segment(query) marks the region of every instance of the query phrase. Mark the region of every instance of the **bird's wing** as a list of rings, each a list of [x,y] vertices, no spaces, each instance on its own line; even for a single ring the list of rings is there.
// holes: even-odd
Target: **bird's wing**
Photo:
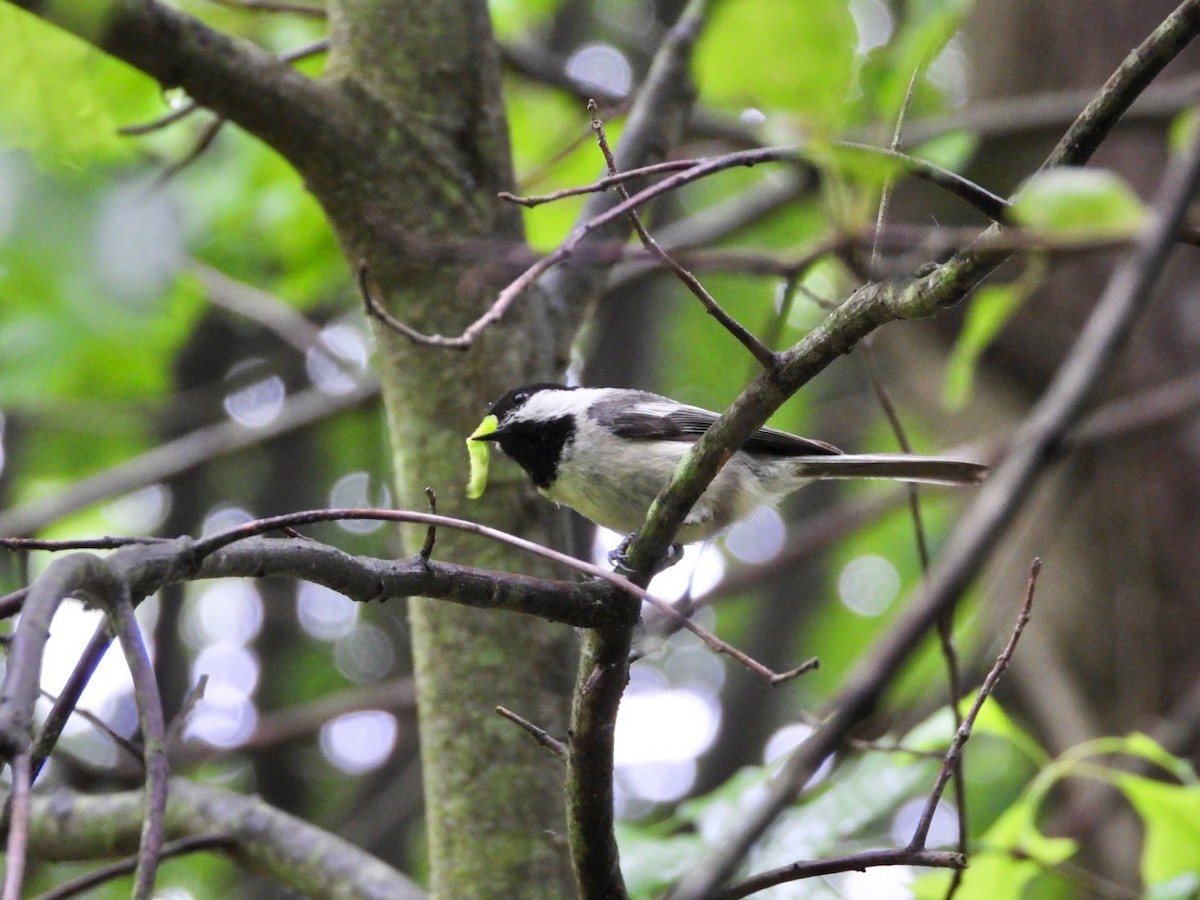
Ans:
[[[620,402],[597,403],[591,411],[592,418],[619,436],[635,440],[661,440],[694,442],[709,429],[718,417],[717,413],[697,407],[679,404],[654,394],[639,392],[638,398],[623,397]],[[769,427],[762,427],[752,434],[742,448],[747,452],[779,456],[822,456],[839,455],[842,451],[827,443],[801,437]]]

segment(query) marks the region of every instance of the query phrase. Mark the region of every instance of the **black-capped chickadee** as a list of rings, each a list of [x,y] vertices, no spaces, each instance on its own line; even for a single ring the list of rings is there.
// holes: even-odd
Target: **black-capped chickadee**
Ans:
[[[467,440],[472,457],[472,477],[467,496],[482,496],[486,480],[486,442],[494,442],[525,470],[543,497],[572,508],[596,524],[623,534],[639,529],[653,500],[670,480],[680,459],[717,419],[716,413],[645,391],[609,388],[570,388],[556,384],[534,384],[509,391],[492,405],[487,416]],[[707,539],[764,505],[773,505],[811,480],[837,478],[876,478],[936,484],[969,484],[981,481],[988,469],[982,464],[948,458],[905,455],[848,455],[832,445],[765,427],[755,432],[724,466],[693,507],[676,535],[683,544]]]

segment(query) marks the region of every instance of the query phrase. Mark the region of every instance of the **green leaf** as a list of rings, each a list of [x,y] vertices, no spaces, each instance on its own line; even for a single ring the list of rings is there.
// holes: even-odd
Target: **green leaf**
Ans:
[[[952,409],[961,409],[969,399],[980,358],[999,332],[1021,305],[1023,297],[1015,284],[984,285],[977,290],[967,312],[964,323],[948,362],[943,396],[945,404]]]
[[[834,144],[827,147],[813,146],[811,151],[815,161],[842,176],[874,188],[879,188],[893,181],[907,171],[907,165],[903,159],[862,147],[847,146]]]
[[[528,39],[529,34],[550,20],[560,5],[556,0],[490,0],[488,7],[493,29],[501,40]]]
[[[1035,825],[1039,804],[1037,793],[1027,791],[1018,802],[1012,805],[994,824],[980,842],[981,850],[972,855],[960,889],[955,895],[958,900],[1021,900],[1031,882],[1047,869],[1069,859],[1076,851],[1076,842],[1066,838],[1052,838],[1044,835]],[[914,885],[914,896],[920,900],[944,897],[947,875],[920,878]]]
[[[858,33],[845,0],[730,0],[718,5],[695,53],[695,73],[704,102],[728,108],[758,107],[774,111],[791,111],[801,116],[807,129],[826,134],[835,132],[847,115],[846,102],[852,82]]]
[[[1004,741],[1018,749],[1033,763],[1038,766],[1044,766],[1049,760],[1045,751],[1032,735],[1015,722],[993,698],[983,705],[976,719],[972,732],[973,738],[989,734]],[[970,695],[962,701],[961,708],[964,714],[974,700],[974,695]]]
[[[961,171],[973,157],[979,145],[979,138],[974,134],[965,130],[950,131],[928,140],[912,150],[912,155],[953,171]]]
[[[1070,167],[1060,167],[1037,173],[1023,184],[1014,201],[1012,211],[1014,222],[1031,229],[1074,238],[1117,238],[1134,235],[1141,226],[1146,215],[1146,208],[1131,187],[1115,173],[1107,170]]]
[[[965,12],[971,6],[967,0],[927,0],[911,4],[899,30],[887,44],[872,51],[864,68],[864,86],[872,94],[875,120],[894,123],[904,103],[914,72],[927,73],[931,62],[944,50],[946,45],[958,30]],[[908,115],[923,114],[931,109],[938,110],[946,102],[933,89],[933,83],[927,78],[919,78]]]
[[[26,149],[47,165],[79,166],[87,162],[128,157],[137,151],[138,144],[117,134],[119,122],[146,115],[160,97],[157,85],[149,78],[116,61],[65,32],[7,4],[0,4],[0,82],[6,86],[0,93],[0,136],[5,144]]]
[[[1168,132],[1168,144],[1173,154],[1180,154],[1187,150],[1196,139],[1198,126],[1200,122],[1200,112],[1194,107],[1190,107],[1178,115],[1171,121]]]
[[[661,897],[667,888],[691,870],[704,852],[704,843],[698,834],[686,833],[664,835],[656,828],[638,823],[620,822],[616,828],[621,854],[621,870],[632,898]]]
[[[1173,785],[1130,773],[1116,772],[1112,780],[1122,791],[1141,817],[1145,830],[1140,872],[1146,885],[1165,885],[1182,876],[1190,875],[1194,878],[1200,870],[1200,785]]]
[[[1148,884],[1141,895],[1148,900],[1193,900],[1200,895],[1200,873],[1192,871],[1183,873],[1167,882],[1152,885]]]
[[[1189,785],[1197,785],[1196,773],[1188,761],[1172,754],[1150,736],[1139,732],[1135,732],[1123,738],[1122,752],[1140,757],[1169,773],[1180,782]]]
[[[557,91],[521,80],[512,80],[506,85],[507,113],[519,193],[537,194],[590,183],[604,174],[604,161],[590,133],[588,115],[582,103]],[[522,211],[529,243],[536,248],[548,250],[557,245],[570,231],[586,197],[568,198]],[[623,122],[619,120],[604,123],[610,144],[617,145]]]

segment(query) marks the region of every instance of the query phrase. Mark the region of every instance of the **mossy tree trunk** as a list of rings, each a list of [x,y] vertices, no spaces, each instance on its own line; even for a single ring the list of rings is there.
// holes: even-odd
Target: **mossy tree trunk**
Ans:
[[[389,180],[354,197],[345,218],[330,208],[350,260],[365,258],[394,315],[424,333],[456,334],[483,311],[514,271],[502,261],[523,245],[519,214],[494,199],[512,178],[500,90],[499,63],[483,0],[418,3],[399,0],[340,0],[331,5],[334,50],[330,73],[379,115],[377,136]],[[415,599],[410,607],[417,680],[431,875],[434,895],[445,898],[566,896],[572,891],[562,806],[562,767],[526,734],[495,714],[496,705],[505,705],[556,733],[565,729],[576,639],[569,630],[528,617],[476,611]],[[401,505],[422,509],[426,485],[438,491],[439,511],[476,518],[555,544],[560,521],[530,502],[522,484],[493,485],[486,504],[463,505],[466,459],[463,439],[477,423],[484,403],[514,384],[561,375],[568,335],[551,331],[536,293],[468,353],[420,346],[385,329],[377,329],[378,357]],[[444,558],[510,570],[530,565],[480,541],[442,532],[435,552]]]

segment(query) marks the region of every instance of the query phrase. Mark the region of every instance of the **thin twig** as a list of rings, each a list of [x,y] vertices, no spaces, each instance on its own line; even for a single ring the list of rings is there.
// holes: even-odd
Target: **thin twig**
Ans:
[[[860,343],[864,365],[874,392],[902,451],[912,453],[912,445],[900,414],[874,362],[872,333]],[[948,703],[957,731],[963,723],[958,707],[961,687],[960,669],[953,637],[953,609],[938,618],[937,627],[940,648],[946,666]],[[923,582],[927,581],[930,567],[930,553],[922,513],[919,488],[914,484],[907,484],[906,492]],[[958,833],[957,851],[965,857],[969,835],[966,785],[960,756],[953,764]],[[911,104],[919,75],[929,61],[924,59],[913,71],[896,122],[889,149],[895,152],[900,145],[906,116]],[[892,195],[892,183],[888,182],[882,191],[876,224],[877,235],[883,232]],[[961,869],[956,869],[947,891],[947,898],[953,896],[961,882]],[[877,241],[872,247],[871,269],[877,272],[879,246]],[[923,838],[918,846],[925,846]]]
[[[146,810],[139,847],[133,894],[135,900],[148,900],[153,891],[164,838],[168,775],[165,720],[155,674],[137,622],[129,586],[126,582],[114,579],[114,585],[107,598],[107,612],[124,654],[132,678],[144,743],[145,791]]]
[[[76,710],[79,699],[111,643],[112,637],[108,620],[99,623],[88,643],[77,660],[70,676],[60,692],[44,722],[34,744],[32,756],[33,766],[32,774],[35,780],[52,752],[69,718]]]
[[[724,890],[714,892],[711,900],[737,900],[776,885],[804,879],[854,871],[864,871],[868,868],[890,866],[908,866],[959,869],[966,867],[966,861],[961,853],[932,851],[910,848],[867,851],[833,859],[796,863],[760,873]]]
[[[1009,639],[983,682],[971,707],[958,726],[933,787],[927,800],[909,845],[911,849],[924,849],[928,835],[937,806],[947,783],[952,776],[961,780],[960,763],[964,746],[970,738],[974,723],[986,700],[990,697],[1011,661],[1018,642],[1030,618],[1037,580],[1042,564],[1040,559],[1035,558],[1031,565],[1023,604]]]
[[[635,209],[628,210],[628,218],[644,247],[683,283],[701,302],[708,314],[712,316],[743,345],[766,371],[773,371],[777,365],[776,354],[723,309],[693,274],[672,258],[649,233]],[[588,104],[592,127],[605,160],[610,176],[618,174],[615,159],[609,147],[602,122],[595,101],[591,100]],[[623,201],[628,201],[630,196],[624,184],[618,182],[614,187]]]
[[[152,190],[160,189],[201,156],[210,148],[228,120],[222,117],[217,116],[207,123],[196,138],[191,148],[181,157],[163,168],[156,176],[150,184]]]
[[[20,900],[25,867],[29,833],[32,776],[29,751],[17,753],[11,762],[10,824],[8,828],[3,888],[0,897],[4,900]]]
[[[302,355],[324,344],[322,328],[282,299],[269,292],[231,277],[215,267],[193,260],[188,268],[200,279],[206,301],[251,321],[267,329]],[[347,374],[361,374],[349,371],[349,361],[330,351],[331,360],[346,364]]]
[[[125,537],[115,537],[111,537],[56,540],[18,537],[0,537],[0,548],[17,552],[33,550],[56,552],[71,550],[104,549],[109,550],[129,546],[168,542],[166,538],[141,536]],[[0,599],[0,604],[4,604],[19,591]]]
[[[436,525],[430,524],[427,529],[425,540],[423,545],[419,553],[420,558],[427,563],[431,557],[435,545],[436,537]],[[431,486],[426,486],[424,490],[428,501],[429,514],[433,515],[437,515],[437,494]]]
[[[357,282],[366,313],[380,322],[387,328],[400,334],[415,343],[446,347],[450,349],[463,350],[469,349],[470,344],[461,340],[441,338],[440,336],[428,336],[412,328],[392,315],[377,296],[370,278],[366,258],[358,259],[355,269]]]
[[[199,108],[198,104],[189,100],[150,122],[134,125],[123,126],[117,129],[117,133],[122,136],[143,136],[167,127],[196,112]]]
[[[333,508],[292,513],[251,521],[197,540],[191,548],[193,564],[197,564],[207,556],[219,549],[240,540],[271,532],[282,527],[351,519],[365,519],[404,522],[449,528],[473,534],[518,548],[578,572],[604,580],[653,606],[661,612],[678,620],[682,627],[694,634],[716,652],[729,656],[769,684],[778,684],[815,669],[818,665],[816,660],[810,660],[793,669],[778,674],[679,613],[671,603],[655,596],[622,575],[533,542],[478,523],[439,515],[406,511],[363,508]]]
[[[611,187],[625,183],[631,180],[658,174],[687,170],[698,164],[696,159],[677,159],[652,164],[624,172],[612,171],[606,176],[586,185],[576,186],[560,189],[543,195],[518,195],[505,191],[496,194],[499,199],[529,208],[571,197],[604,191]],[[595,101],[591,100],[588,105],[590,111]]]
[[[0,598],[0,619],[10,618],[20,612],[28,592],[28,587],[22,587]]]
[[[118,733],[99,716],[86,709],[80,708],[74,708],[71,714],[76,715],[87,722],[133,759],[139,767],[143,764],[143,748],[134,741]],[[57,704],[59,700],[57,696],[41,688],[40,694],[53,704]],[[36,781],[36,772],[34,776]]]
[[[503,706],[497,706],[495,709],[496,713],[514,723],[530,734],[539,744],[548,749],[561,759],[565,758],[567,751],[567,747],[565,743],[555,738],[543,729]]]
[[[469,348],[483,332],[498,322],[521,295],[543,275],[570,256],[590,234],[654,199],[693,182],[732,168],[750,168],[768,162],[798,162],[803,160],[803,153],[793,148],[758,148],[710,158],[698,158],[695,165],[649,186],[581,223],[550,253],[540,259],[515,278],[502,290],[483,314],[457,336],[427,335],[400,322],[380,308],[377,301],[368,302],[368,310],[397,333],[422,346],[461,350]],[[914,174],[928,176],[939,185],[951,185],[987,208],[1007,202],[963,178],[922,160],[912,160]],[[847,149],[880,152],[884,155],[893,155],[888,151],[861,145],[847,145]]]
[[[735,151],[721,156],[671,160],[621,172],[611,172],[606,176],[585,185],[575,186],[540,195],[520,196],[505,191],[498,194],[501,199],[531,208],[568,197],[600,192],[633,179],[675,172],[683,172],[721,160],[728,162],[723,168],[752,165],[768,161],[783,162],[806,162],[807,156],[802,148],[786,147],[765,147]],[[999,221],[1006,216],[1009,205],[1007,200],[962,176],[931,162],[900,151],[896,147],[884,148],[858,142],[836,142],[833,146],[854,152],[883,157],[902,164],[908,173],[938,186],[972,206],[994,221]]]
[[[579,224],[551,253],[538,260],[500,291],[491,307],[457,336],[427,335],[399,322],[382,310],[373,309],[369,302],[368,309],[384,323],[417,344],[448,349],[464,350],[471,346],[480,334],[502,319],[514,302],[549,270],[572,255],[577,247],[591,234],[651,200],[698,180],[732,168],[752,167],[768,162],[795,162],[803,158],[795,148],[760,148],[697,161],[695,165],[647,187]],[[921,171],[933,171],[936,167],[929,163],[922,163]],[[948,181],[966,181],[951,173],[946,173]]]
[[[209,679],[209,673],[201,673],[197,679],[196,683],[186,695],[178,711],[167,726],[165,742],[169,749],[182,742],[182,738],[192,713],[206,693]]]
[[[137,855],[133,855],[98,868],[86,874],[59,885],[48,891],[37,896],[34,900],[66,900],[109,881],[134,872],[138,863]],[[234,850],[238,843],[238,839],[228,834],[214,833],[186,837],[167,842],[161,847],[160,858],[165,859],[212,850]]]
[[[760,803],[744,817],[738,831],[688,875],[675,892],[675,900],[698,900],[711,895],[827,757],[839,747],[848,731],[873,709],[883,689],[941,615],[959,600],[1069,431],[1077,423],[1102,374],[1108,370],[1160,276],[1187,206],[1200,183],[1200,152],[1194,147],[1170,165],[1161,183],[1146,226],[1131,251],[1122,259],[1063,365],[1014,438],[1008,458],[993,473],[953,533],[932,573],[922,600],[906,608],[877,650],[864,659],[834,700],[832,713],[791,757]],[[693,486],[676,479],[652,509],[669,509],[672,514],[644,524],[641,532],[645,546],[630,549],[652,555],[685,509]],[[1162,37],[1156,29],[1155,39],[1177,48],[1200,32],[1200,0],[1188,0],[1169,19],[1175,30]],[[693,452],[691,472],[706,475],[728,432],[717,422]],[[946,263],[958,277],[969,271],[974,278],[953,293],[967,290],[999,261],[970,258]],[[1129,59],[1150,59],[1151,68],[1166,65],[1155,47],[1142,44]],[[1141,71],[1107,89],[1135,93],[1143,84]],[[808,369],[804,366],[780,376],[788,386]],[[1110,129],[1115,121],[1109,120],[1101,129]]]
[[[1108,135],[1119,120],[1169,63],[1194,39],[1200,18],[1200,5],[1190,0],[1183,0],[1135,50],[1128,54],[1099,91],[1095,92],[1085,108],[1072,122],[1063,136],[1043,164],[1042,169],[1087,159]]]
[[[299,3],[283,2],[279,0],[211,0],[211,2],[231,8],[252,11],[257,11],[292,14],[312,18],[327,19],[327,12],[323,7],[311,6]]]

